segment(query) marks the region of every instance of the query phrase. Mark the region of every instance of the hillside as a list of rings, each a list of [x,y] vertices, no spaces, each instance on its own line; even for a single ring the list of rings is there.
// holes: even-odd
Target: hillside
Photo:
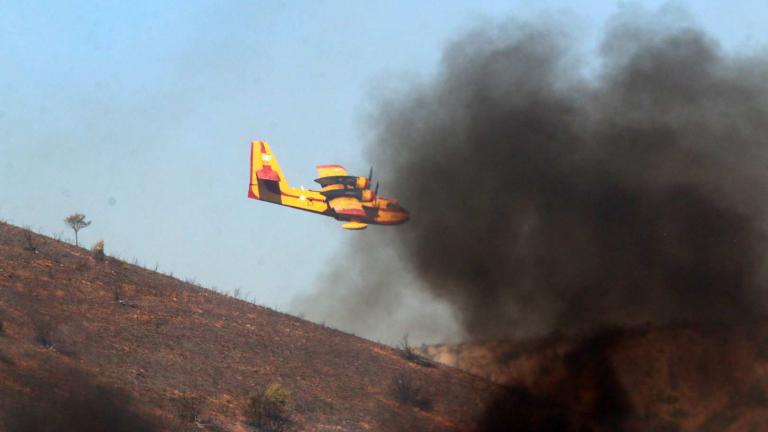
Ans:
[[[1,426],[7,431],[116,430],[207,430],[252,431],[243,413],[249,396],[276,382],[289,392],[291,431],[454,431],[480,430],[487,421],[487,410],[502,387],[446,366],[427,367],[405,360],[398,350],[188,284],[173,278],[110,258],[99,259],[86,250],[5,224],[0,224],[0,399]],[[420,390],[413,403],[398,402],[394,388],[398,378]]]
[[[598,430],[651,431],[662,432],[752,432],[768,430],[768,322],[746,322],[736,325],[688,324],[607,331],[583,338],[559,336],[525,342],[495,341],[429,346],[420,350],[423,355],[441,363],[455,366],[505,385],[526,389],[532,394],[556,403],[572,416],[592,419],[592,426]]]
[[[0,430],[16,432],[79,431],[258,431],[244,414],[250,397],[277,383],[289,392],[289,431],[563,431],[746,432],[768,430],[768,321],[727,326],[692,324],[607,331],[583,337],[556,336],[527,342],[495,341],[425,347],[421,354],[452,367],[407,360],[401,351],[233,298],[108,257],[100,259],[87,250],[0,223]],[[411,385],[410,402],[398,397],[397,382]]]

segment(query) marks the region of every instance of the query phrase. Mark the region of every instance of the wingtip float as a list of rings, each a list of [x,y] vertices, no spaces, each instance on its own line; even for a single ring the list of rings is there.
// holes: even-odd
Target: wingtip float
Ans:
[[[310,190],[290,186],[268,143],[264,141],[251,141],[251,150],[249,198],[255,199],[333,217],[344,222],[342,228],[352,230],[365,229],[369,224],[378,225],[395,225],[405,223],[409,218],[409,213],[393,199],[378,197],[378,184],[371,190],[372,170],[367,177],[350,176],[342,165],[318,165],[317,169],[319,177],[315,181],[321,186],[321,190]]]

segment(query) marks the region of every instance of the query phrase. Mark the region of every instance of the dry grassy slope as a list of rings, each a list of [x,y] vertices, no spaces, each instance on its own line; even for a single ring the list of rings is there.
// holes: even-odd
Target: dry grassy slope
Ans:
[[[88,418],[88,408],[70,406],[75,393],[85,405],[112,404],[103,410],[132,410],[124,418],[110,419],[128,430],[150,426],[125,426],[131,419],[155,417],[162,423],[161,429],[175,430],[198,427],[176,420],[183,400],[199,400],[201,413],[222,430],[249,430],[241,415],[246,396],[259,383],[279,382],[292,392],[295,429],[309,431],[418,431],[471,430],[490,394],[498,390],[496,385],[448,367],[425,368],[403,360],[397,350],[207,290],[114,259],[96,260],[88,251],[32,233],[36,251],[26,250],[25,230],[0,223],[0,317],[5,327],[0,339],[0,412],[9,430],[16,415],[33,422],[41,414],[19,401],[47,401],[46,409],[85,411]],[[396,403],[391,390],[394,377],[408,373],[432,401],[435,408],[426,411]],[[124,306],[115,301],[114,291],[119,289],[120,297],[139,307]],[[54,348],[46,348],[40,339],[49,339]]]
[[[689,325],[612,331],[584,339],[557,337],[523,343],[500,341],[430,346],[422,349],[423,354],[437,361],[460,368],[503,384],[527,389],[533,394],[558,404],[572,417],[591,418],[599,430],[651,431],[749,432],[768,431],[768,322],[762,321],[731,326]]]

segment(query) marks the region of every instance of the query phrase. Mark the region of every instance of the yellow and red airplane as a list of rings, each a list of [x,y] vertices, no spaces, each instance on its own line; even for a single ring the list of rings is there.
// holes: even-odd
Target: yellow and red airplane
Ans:
[[[375,190],[371,189],[372,168],[368,177],[350,176],[345,168],[340,165],[317,165],[318,177],[315,181],[321,185],[321,190],[311,190],[290,186],[268,143],[264,141],[251,141],[250,185],[248,196],[251,198],[321,214],[346,222],[341,227],[352,230],[365,229],[369,224],[384,225],[395,225],[407,222],[410,214],[393,199],[377,197],[378,183]]]

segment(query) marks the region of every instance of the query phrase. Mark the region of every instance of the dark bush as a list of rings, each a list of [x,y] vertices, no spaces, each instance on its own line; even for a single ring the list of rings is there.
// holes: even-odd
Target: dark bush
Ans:
[[[27,231],[23,234],[25,235],[26,244],[23,248],[28,251],[35,252],[37,251],[37,247],[34,244],[32,237],[31,232]]]
[[[53,328],[52,324],[48,321],[43,320],[39,320],[34,323],[35,327],[35,341],[42,346],[46,348],[53,348],[54,345],[53,340]]]
[[[246,417],[252,425],[258,427],[260,431],[269,432],[283,432],[289,430],[291,423],[290,411],[291,407],[291,396],[287,389],[278,383],[273,383],[261,389],[249,397],[246,405],[245,412]]]
[[[429,410],[432,408],[432,404],[431,400],[423,395],[421,387],[413,381],[412,375],[402,374],[394,378],[392,386],[392,390],[395,400],[399,403],[416,407],[423,410]]]
[[[180,420],[186,423],[192,423],[198,420],[200,412],[200,400],[192,395],[186,394],[178,398],[176,402],[177,411],[177,415]]]

